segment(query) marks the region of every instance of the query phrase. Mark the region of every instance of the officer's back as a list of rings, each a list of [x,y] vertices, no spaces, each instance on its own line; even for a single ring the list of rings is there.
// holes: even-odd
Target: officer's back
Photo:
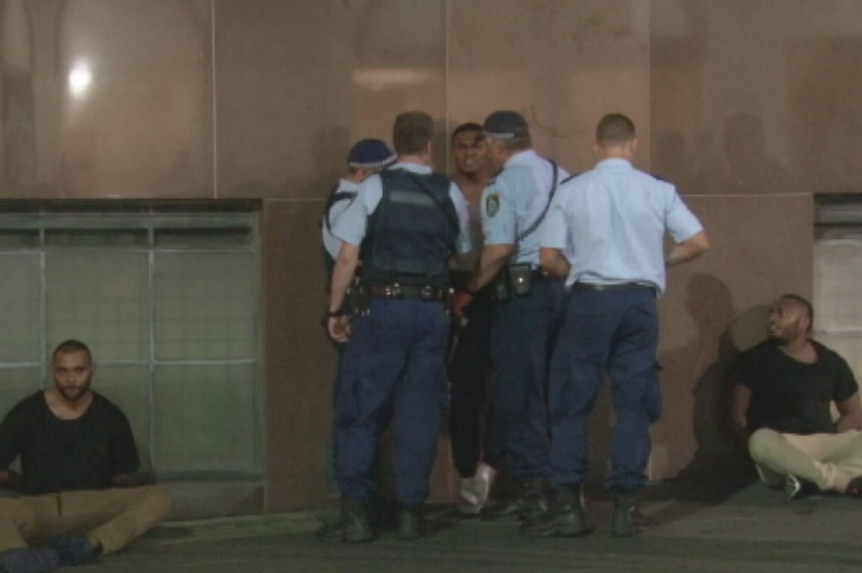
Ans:
[[[450,323],[445,304],[448,293],[449,258],[453,253],[470,251],[469,222],[466,204],[460,191],[444,177],[434,174],[430,166],[433,121],[423,112],[409,112],[397,116],[393,130],[393,142],[398,158],[392,169],[370,177],[360,185],[356,198],[333,227],[333,232],[343,243],[336,259],[330,299],[328,328],[333,339],[347,341],[335,396],[334,448],[336,481],[344,497],[342,521],[319,532],[322,539],[351,542],[370,541],[375,535],[372,504],[377,498],[373,469],[380,435],[389,422],[394,405],[396,496],[400,505],[398,535],[404,539],[414,539],[422,534],[420,509],[430,491],[429,478],[436,452],[442,405],[446,342]],[[340,310],[348,283],[362,254],[361,285],[367,295],[368,305],[357,317],[342,316]]]

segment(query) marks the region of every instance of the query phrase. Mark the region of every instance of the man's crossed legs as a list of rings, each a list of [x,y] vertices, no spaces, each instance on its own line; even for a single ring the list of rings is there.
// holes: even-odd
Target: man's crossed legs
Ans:
[[[788,495],[793,499],[800,490],[798,479],[814,484],[819,490],[850,494],[856,496],[862,495],[862,432],[855,430],[834,434],[814,434],[808,435],[788,434],[765,428],[761,428],[753,433],[749,440],[749,452],[764,483],[774,487],[787,487]]]
[[[91,561],[101,554],[117,552],[164,519],[171,510],[171,495],[159,485],[133,488],[120,488],[92,491],[78,491],[0,499],[0,568],[8,573],[39,573],[63,565],[74,565]]]

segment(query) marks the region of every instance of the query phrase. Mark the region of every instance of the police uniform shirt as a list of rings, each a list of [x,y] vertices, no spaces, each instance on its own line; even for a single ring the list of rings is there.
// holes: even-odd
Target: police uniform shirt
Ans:
[[[356,197],[351,203],[333,226],[333,234],[337,239],[356,246],[360,245],[366,234],[368,219],[377,207],[382,197],[382,183],[379,175],[373,175],[361,183]],[[468,253],[471,249],[468,208],[462,193],[456,184],[450,183],[449,197],[453,202],[458,219],[459,229],[456,247],[457,253]],[[432,167],[411,163],[395,163],[390,169],[404,169],[419,174],[432,174]]]
[[[327,227],[325,219],[322,225],[322,240],[324,248],[329,255],[334,259],[336,258],[341,245],[341,241],[333,235],[331,229]],[[331,206],[327,214],[330,226],[334,226],[339,217],[349,206],[352,200],[345,199],[336,202]],[[352,193],[355,195],[358,190],[359,185],[355,183],[342,178],[339,183],[338,187],[334,193]]]
[[[559,249],[571,248],[571,271],[567,280],[567,286],[579,281],[598,284],[616,284],[633,282],[656,287],[659,296],[665,287],[664,233],[668,233],[679,244],[703,230],[701,224],[681,200],[673,185],[634,168],[628,161],[621,159],[606,159],[599,162],[594,168],[562,185],[553,200],[543,231],[542,246]]]
[[[540,226],[519,242],[518,237],[538,221],[547,207],[553,179],[553,168],[551,163],[531,149],[516,153],[507,160],[502,170],[483,192],[482,201],[482,221],[485,245],[514,245],[515,249],[510,259],[509,264],[528,263],[535,267],[539,266],[539,248],[542,235]],[[563,169],[558,167],[557,183],[568,177],[568,173]]]

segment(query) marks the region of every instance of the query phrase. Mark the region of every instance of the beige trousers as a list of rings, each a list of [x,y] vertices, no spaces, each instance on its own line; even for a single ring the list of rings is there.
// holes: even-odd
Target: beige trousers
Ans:
[[[81,533],[101,543],[105,553],[117,552],[165,518],[171,510],[171,496],[165,488],[158,486],[143,487],[65,492],[35,496],[26,496],[0,499],[0,551],[15,548],[26,548],[32,543],[55,536],[72,533]]]
[[[773,486],[783,485],[785,475],[790,474],[815,484],[822,490],[832,490],[843,493],[851,479],[862,475],[862,432],[855,430],[834,434],[823,434],[801,435],[780,433],[766,428],[761,428],[753,433],[748,442],[749,452],[764,483]]]

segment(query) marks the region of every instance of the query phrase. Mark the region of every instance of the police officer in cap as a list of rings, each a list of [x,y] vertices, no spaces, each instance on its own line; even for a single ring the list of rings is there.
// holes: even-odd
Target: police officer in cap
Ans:
[[[389,418],[390,405],[394,400],[394,464],[398,513],[398,537],[407,541],[423,535],[421,507],[430,492],[429,477],[435,458],[445,386],[445,355],[450,321],[446,307],[449,285],[449,261],[452,254],[470,252],[469,217],[462,193],[448,178],[431,172],[432,118],[423,112],[406,112],[397,116],[393,129],[393,142],[398,158],[392,168],[370,177],[360,185],[357,196],[333,227],[333,234],[343,242],[335,262],[328,313],[328,330],[333,339],[348,342],[335,395],[334,448],[335,476],[342,495],[342,521],[320,531],[321,539],[362,543],[374,539],[373,506],[376,496],[373,471],[380,437]],[[359,276],[370,301],[365,312],[349,321],[341,312],[344,294],[361,257],[363,265]]]
[[[560,181],[568,177],[568,172],[534,152],[527,122],[518,112],[497,110],[485,119],[484,128],[490,159],[501,171],[482,194],[482,214],[484,243],[478,268],[468,282],[465,291],[456,293],[452,310],[457,314],[461,313],[473,294],[493,280],[496,300],[490,345],[493,367],[492,404],[496,430],[502,443],[510,475],[518,481],[519,493],[513,501],[484,508],[480,514],[484,519],[523,518],[540,513],[546,507],[542,484],[548,469],[548,431],[544,392],[546,381],[547,360],[558,307],[564,291],[563,283],[542,273],[539,264],[540,229],[552,197]]]
[[[321,224],[322,242],[324,250],[324,264],[327,275],[327,285],[329,285],[337,254],[342,242],[332,234],[332,227],[337,219],[346,209],[357,193],[359,184],[367,178],[392,164],[396,159],[395,155],[381,139],[361,139],[351,149],[347,157],[348,173],[340,179],[338,184],[331,192],[327,200]]]

